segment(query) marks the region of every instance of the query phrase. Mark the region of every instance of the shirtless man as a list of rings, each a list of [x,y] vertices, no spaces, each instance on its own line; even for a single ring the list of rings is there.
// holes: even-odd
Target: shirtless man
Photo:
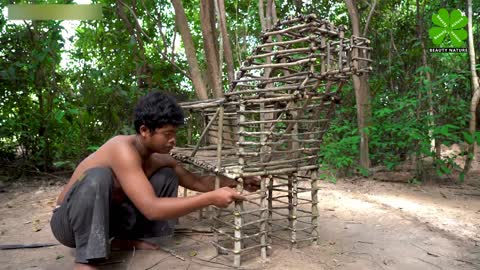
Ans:
[[[153,92],[142,98],[135,108],[134,121],[136,135],[113,137],[79,164],[58,198],[51,222],[52,232],[59,242],[69,247],[76,248],[75,269],[96,269],[94,264],[108,258],[111,246],[115,248],[155,249],[159,246],[138,239],[148,237],[172,235],[176,219],[198,209],[211,205],[226,207],[235,200],[241,200],[245,198],[231,188],[237,185],[235,181],[225,177],[220,178],[222,188],[215,190],[214,185],[215,176],[198,176],[186,170],[167,153],[175,146],[176,128],[184,123],[183,112],[174,99],[159,92]],[[204,193],[195,196],[176,198],[178,185]],[[246,189],[252,191],[258,189],[259,182],[254,178],[246,178],[245,183]]]

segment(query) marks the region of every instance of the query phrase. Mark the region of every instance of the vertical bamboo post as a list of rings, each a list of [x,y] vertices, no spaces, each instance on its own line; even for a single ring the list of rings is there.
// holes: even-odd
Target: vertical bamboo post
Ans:
[[[267,235],[266,231],[267,227],[267,213],[266,206],[267,208],[266,195],[266,176],[262,175],[261,178],[261,184],[260,182],[261,191],[260,206],[262,209],[260,217],[261,221],[260,225],[260,229],[261,235],[260,234],[261,252],[261,257],[264,262],[267,258],[267,246],[266,239]],[[265,154],[266,146],[260,146],[260,162],[263,163],[265,159]],[[260,112],[260,121],[265,121],[266,117],[264,112]],[[267,136],[263,134],[259,137],[261,142],[265,142]],[[264,111],[265,107],[265,103],[260,103],[260,111]],[[263,122],[260,126],[260,130],[262,133],[265,129],[265,125]]]
[[[188,146],[192,145],[192,139],[193,119],[193,115],[191,111],[189,109],[188,112],[188,116],[189,122],[188,120],[187,138],[187,144]],[[187,197],[187,193],[188,189],[185,187],[184,186],[183,195],[185,197]]]
[[[204,129],[208,129],[207,126],[208,120],[208,116],[206,116],[206,113],[204,109],[202,107],[201,112],[201,114],[203,122],[203,127]],[[201,137],[199,143],[198,141],[198,145],[199,147],[202,143],[201,140],[203,140],[204,145],[208,145],[208,136],[209,134],[205,134],[205,135],[202,139]],[[204,217],[204,210],[202,207],[199,211],[199,218],[201,221]],[[195,153],[195,149],[194,151],[191,153]],[[205,174],[205,169],[204,172]],[[208,217],[208,212],[207,215]],[[208,133],[208,131],[206,132]]]
[[[326,52],[327,56],[326,67],[326,72],[328,73],[330,71],[331,59],[331,53],[330,42],[327,41],[326,44]]]
[[[262,176],[260,185],[261,189],[261,198],[260,207],[262,208],[261,215],[260,217],[262,221],[260,224],[260,228],[261,234],[260,238],[261,248],[261,256],[262,260],[266,261],[267,257],[267,211],[266,206],[267,208],[266,193],[266,182],[267,178],[266,176]]]
[[[217,175],[215,183],[215,189],[218,189],[220,186],[219,180],[218,173],[221,169],[222,163],[222,156],[223,140],[223,136],[224,116],[224,109],[223,104],[219,109],[218,127],[217,134],[217,165]]]
[[[222,159],[223,137],[223,132],[224,112],[224,108],[222,104],[219,109],[217,138],[218,142],[217,147],[217,156],[216,154],[217,161],[216,168],[217,170],[215,178],[215,189],[219,189],[220,187],[220,177],[219,173],[221,169],[222,163]],[[219,236],[217,231],[215,229],[214,241],[218,244],[219,244]],[[220,213],[218,209],[219,208],[215,208],[215,212],[214,215],[218,218]],[[214,222],[214,226],[218,227],[218,222]],[[218,255],[220,251],[217,247],[217,253]]]
[[[268,177],[269,181],[268,184],[268,215],[269,227],[271,228],[272,213],[273,201],[273,188],[274,180],[273,175],[269,175]]]
[[[288,178],[288,185],[287,183],[288,189],[288,217],[289,225],[288,227],[290,231],[290,249],[294,248],[293,247],[293,240],[295,237],[293,220],[292,217],[294,216],[293,211],[293,175],[289,173]],[[291,150],[295,149],[294,148],[293,135],[289,139],[288,144],[288,148]],[[286,113],[286,117],[289,121],[296,118],[292,115],[293,112],[289,110]],[[292,152],[290,156],[287,158],[291,158],[295,156],[295,152]],[[293,101],[289,102],[290,108],[294,107],[294,103],[292,107],[292,102]],[[293,133],[294,133],[294,128],[293,128],[288,132]]]
[[[294,234],[293,219],[294,214],[293,213],[293,175],[289,175],[288,178],[288,216],[290,235],[290,249],[292,249],[293,245]]]
[[[242,217],[240,213],[243,208],[243,201],[235,201],[234,218],[234,252],[234,267],[239,268],[241,263],[242,237]],[[243,124],[245,121],[245,116],[242,112],[239,116],[238,127],[239,125],[239,142],[241,143],[245,141],[244,134],[243,136],[244,128]],[[238,150],[240,154],[239,157],[240,175],[242,175],[244,163],[244,155],[243,157],[244,149],[240,144]],[[242,176],[238,179],[236,189],[239,193],[243,191],[243,178]],[[244,101],[240,101],[239,111],[245,111],[245,105]]]
[[[339,41],[338,56],[339,54],[338,63],[338,71],[341,72],[342,72],[343,68],[343,47],[344,31],[343,27],[340,26],[339,29]]]
[[[321,59],[321,71],[320,69],[321,76],[324,76],[326,72],[326,39],[325,35],[322,35],[321,40],[321,50],[322,54]],[[325,28],[325,24],[323,23],[320,28],[323,29]]]
[[[208,120],[208,116],[205,115],[205,110],[203,109],[201,109],[201,113],[203,121],[203,128],[206,129],[207,129],[207,125],[209,121]],[[208,130],[206,135],[205,133],[205,135],[202,140],[203,140],[203,144],[206,145],[208,145],[209,141],[209,137]],[[202,142],[199,142],[199,146],[202,143]]]
[[[352,70],[354,74],[357,74],[359,68],[358,61],[358,48],[356,44],[355,38],[356,37],[352,35],[350,41],[350,45],[352,49],[352,60],[353,70]]]
[[[291,231],[291,248],[296,248],[297,244],[297,236],[296,232],[297,226],[297,203],[298,205],[297,193],[298,177],[297,179],[298,170],[293,173],[289,179],[289,206],[291,210],[289,214]],[[301,155],[298,151],[300,146],[298,140],[298,134],[299,126],[298,122],[293,125],[292,132],[292,136],[291,138],[292,142],[291,146],[291,150],[293,150],[293,158],[297,158]],[[292,111],[291,113],[292,119],[297,119],[298,111]],[[297,101],[294,107],[299,107],[300,103]],[[297,166],[299,164],[291,164]]]
[[[312,215],[311,219],[312,231],[312,242],[317,245],[318,245],[319,241],[319,236],[318,215],[319,215],[318,208],[318,183],[319,169],[316,169],[311,171],[311,198],[312,202],[311,209]]]
[[[317,170],[313,170],[310,175],[311,175],[311,197],[312,203],[311,208],[312,216],[311,220],[312,230],[312,236],[313,234],[312,242],[318,245],[318,238],[319,234],[318,227],[318,199],[317,195],[318,187],[318,183]],[[340,35],[339,60],[339,72],[343,71],[342,63],[343,45],[343,26],[340,30]],[[311,65],[311,72],[314,73],[314,67],[315,66]],[[310,139],[314,139],[315,135],[312,134]],[[316,126],[312,125],[314,131]],[[322,43],[324,42],[324,38],[322,38]],[[311,116],[315,115],[313,112]],[[295,199],[298,201],[298,198]]]
[[[192,141],[193,125],[193,114],[189,109],[188,112],[188,117],[189,121],[188,121],[187,138],[187,145],[192,145]]]
[[[291,219],[291,230],[292,228],[291,235],[291,248],[296,248],[297,246],[297,236],[296,232],[297,226],[297,218],[298,194],[298,176],[297,178],[298,173],[297,171],[292,174],[291,180],[292,178],[292,185],[291,183],[292,189],[292,209],[290,217]]]

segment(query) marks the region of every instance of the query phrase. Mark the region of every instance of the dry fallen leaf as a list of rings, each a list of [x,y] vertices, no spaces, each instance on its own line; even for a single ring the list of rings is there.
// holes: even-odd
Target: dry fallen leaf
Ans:
[[[33,232],[37,232],[41,230],[42,229],[41,226],[40,221],[39,219],[35,219],[33,222],[33,226],[32,230]]]

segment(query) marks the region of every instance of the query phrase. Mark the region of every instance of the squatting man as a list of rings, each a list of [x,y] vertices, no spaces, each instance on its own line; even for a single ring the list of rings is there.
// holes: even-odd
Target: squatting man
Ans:
[[[184,113],[173,98],[160,92],[152,92],[139,100],[134,112],[135,135],[121,135],[113,137],[79,164],[58,198],[51,221],[52,232],[58,241],[64,245],[75,249],[75,269],[97,269],[94,265],[108,258],[111,249],[158,249],[158,245],[139,239],[172,235],[177,218],[196,210],[211,205],[224,208],[236,200],[246,199],[231,187],[237,185],[235,181],[226,177],[220,179],[221,189],[214,189],[215,176],[200,176],[190,172],[169,155],[176,142],[176,131],[184,122]],[[188,197],[177,197],[178,185],[204,193]],[[254,191],[259,188],[259,180],[255,178],[245,178],[244,183],[245,190]]]

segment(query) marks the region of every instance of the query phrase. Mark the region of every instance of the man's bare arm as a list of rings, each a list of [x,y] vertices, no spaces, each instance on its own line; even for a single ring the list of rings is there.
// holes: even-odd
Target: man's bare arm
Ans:
[[[159,220],[179,217],[212,204],[221,207],[225,207],[233,201],[245,199],[232,189],[228,188],[221,189],[191,197],[179,198],[160,198],[156,197],[155,193],[142,168],[142,162],[135,150],[128,147],[121,147],[111,156],[115,157],[112,163],[112,168],[123,190],[128,197],[144,216],[150,220]]]
[[[175,172],[178,176],[180,185],[189,189],[201,192],[206,192],[214,190],[215,186],[215,176],[211,175],[201,176],[193,173],[187,170],[177,161],[169,155],[165,154],[153,154],[150,160],[151,164],[147,167],[150,167],[152,171],[147,173],[148,176],[155,171],[160,168],[165,167],[170,167],[174,168]],[[255,177],[248,177],[244,179],[244,186],[246,190],[251,191],[256,191],[259,187],[259,178]],[[236,187],[237,183],[236,181],[227,177],[220,175],[220,187],[229,187],[233,188]]]
[[[189,189],[201,192],[206,192],[211,191],[215,189],[215,175],[200,176],[191,172],[182,167],[181,164],[177,164],[174,169],[179,179],[179,183],[180,185]],[[229,187],[233,188],[236,187],[237,183],[235,180],[228,178],[224,176],[220,176],[220,187]]]

